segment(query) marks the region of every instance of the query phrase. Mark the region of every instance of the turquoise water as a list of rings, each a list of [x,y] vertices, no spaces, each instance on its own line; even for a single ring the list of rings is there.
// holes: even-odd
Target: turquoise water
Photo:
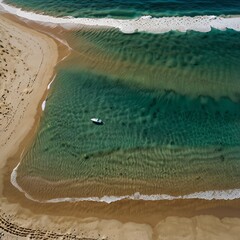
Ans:
[[[79,31],[74,33],[68,41],[74,47],[76,54],[76,61],[81,65],[105,74],[111,75],[114,78],[119,78],[127,84],[146,88],[154,90],[170,90],[184,95],[186,94],[193,97],[201,96],[209,96],[216,99],[220,97],[228,97],[237,102],[239,101],[239,95],[240,87],[239,83],[240,67],[240,45],[239,43],[240,33],[230,30],[224,32],[213,30],[209,33],[201,33],[190,31],[186,33],[172,32],[157,35],[140,33],[132,35],[121,34],[120,32],[111,30],[107,31],[98,30],[92,31],[83,28]]]
[[[240,4],[238,0],[104,0],[57,0],[59,1],[51,0],[30,0],[26,1],[18,0],[5,0],[6,3],[10,3],[27,10],[35,11],[56,16],[91,17],[102,17],[125,18],[132,18],[146,15],[150,15],[158,17],[163,16],[182,16],[186,15],[190,16],[201,15],[218,15],[223,14],[228,15],[235,14],[239,14],[240,10]]]
[[[240,58],[239,33],[229,30],[225,32],[215,31],[208,33],[199,33],[195,32],[181,33],[172,32],[161,35],[145,34],[123,35],[119,31],[82,29],[78,32],[64,33],[64,36],[74,50],[70,58],[58,67],[57,76],[51,90],[36,138],[31,148],[26,154],[18,170],[18,180],[23,187],[28,186],[27,192],[39,198],[39,188],[41,197],[47,199],[55,197],[59,194],[63,197],[117,195],[128,194],[136,192],[160,194],[165,193],[174,193],[183,194],[187,192],[221,189],[239,188],[240,126],[239,88]],[[95,125],[89,120],[93,117],[101,117],[106,124],[100,126]]]

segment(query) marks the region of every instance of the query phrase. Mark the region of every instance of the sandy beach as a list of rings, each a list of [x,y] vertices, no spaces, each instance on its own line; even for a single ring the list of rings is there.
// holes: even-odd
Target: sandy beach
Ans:
[[[54,75],[54,68],[58,60],[59,53],[57,44],[52,38],[16,22],[5,16],[0,15],[0,88],[0,174],[0,239],[82,239],[136,240],[172,240],[177,239],[196,240],[240,240],[240,222],[239,213],[236,212],[236,217],[227,217],[221,209],[223,217],[211,216],[211,212],[206,209],[204,215],[185,217],[174,215],[174,211],[171,216],[166,217],[163,210],[159,211],[153,222],[145,222],[142,215],[137,224],[127,219],[110,219],[105,216],[86,218],[71,213],[80,211],[81,205],[74,203],[49,204],[33,203],[11,185],[9,176],[20,160],[21,154],[32,139],[29,135],[34,136],[41,114],[41,105],[47,94],[47,87]],[[126,214],[133,215],[130,210],[126,210]],[[72,212],[66,213],[69,208],[73,208]],[[141,208],[148,204],[141,202]],[[197,208],[196,202],[190,207]],[[117,215],[117,205],[108,205],[103,206],[115,206]],[[132,201],[132,206],[140,203]],[[235,199],[235,206],[240,202]],[[127,204],[130,202],[126,201],[120,204]],[[9,183],[4,185],[5,181]],[[159,206],[163,203],[159,202]]]
[[[4,160],[5,160],[16,152],[20,143],[32,127],[35,121],[35,117],[39,103],[42,98],[53,75],[54,67],[57,61],[58,55],[56,42],[42,34],[36,32],[30,29],[26,30],[26,28],[1,16],[1,66],[1,79],[2,79],[0,88],[1,98],[1,116],[1,136],[0,140],[1,162],[1,168],[4,164]]]

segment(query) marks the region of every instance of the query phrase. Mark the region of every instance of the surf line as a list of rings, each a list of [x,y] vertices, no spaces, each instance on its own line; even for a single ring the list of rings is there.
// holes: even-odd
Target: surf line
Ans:
[[[52,79],[49,83],[47,87],[47,91],[49,91],[51,87],[51,86],[54,81],[56,77],[56,73],[52,78]],[[48,97],[42,102],[41,107],[43,112],[44,111],[46,107],[46,104]]]
[[[124,200],[131,200],[140,201],[138,200],[147,201],[159,201],[166,200],[189,199],[193,199],[214,200],[227,200],[240,199],[240,189],[218,190],[214,190],[197,192],[181,196],[174,196],[166,194],[159,194],[147,195],[137,192],[131,195],[115,196],[92,197],[72,198],[57,198],[41,201],[34,198],[29,194],[18,184],[17,179],[17,170],[20,164],[20,162],[13,170],[11,174],[11,181],[12,185],[25,195],[26,198],[35,202],[44,203],[48,203],[71,202],[69,203],[85,201],[96,202],[103,202],[108,204],[119,201]]]
[[[122,33],[131,34],[137,32],[159,33],[163,33],[171,31],[175,31],[186,32],[187,30],[191,30],[201,32],[209,32],[213,28],[220,30],[232,29],[236,31],[240,31],[240,19],[239,15],[236,15],[228,17],[223,17],[211,15],[207,15],[191,17],[183,16],[185,17],[161,17],[157,18],[150,16],[143,16],[139,18],[135,19],[127,19],[99,18],[75,18],[70,16],[63,18],[40,14],[32,12],[25,11],[20,8],[15,7],[7,4],[2,0],[0,0],[0,5],[4,11],[18,16],[22,18],[45,24],[53,27],[60,24],[63,28],[70,29],[75,29],[80,28],[83,26],[102,27],[106,27],[119,29]]]

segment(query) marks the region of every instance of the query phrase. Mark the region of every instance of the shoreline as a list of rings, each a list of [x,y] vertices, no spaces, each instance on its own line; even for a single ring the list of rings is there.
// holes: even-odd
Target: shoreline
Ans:
[[[7,162],[1,161],[1,172],[4,172],[5,183],[7,183],[3,190],[3,195],[0,202],[1,212],[0,211],[1,221],[0,227],[4,232],[5,236],[18,239],[25,239],[29,237],[47,237],[50,239],[57,239],[63,237],[68,237],[71,239],[98,239],[135,240],[166,239],[173,239],[180,236],[184,239],[217,239],[231,239],[235,240],[240,234],[240,223],[239,214],[235,212],[238,207],[239,200],[227,201],[209,201],[211,202],[189,200],[185,202],[180,200],[169,203],[165,202],[155,205],[148,201],[132,201],[124,200],[116,204],[107,205],[102,203],[98,204],[87,203],[81,204],[69,204],[65,203],[55,204],[41,204],[35,203],[25,198],[26,197],[11,185],[9,177],[19,161],[20,156],[30,144],[38,125],[41,114],[41,105],[45,98],[46,100],[47,90],[52,78],[44,83],[43,95],[35,105],[38,111],[35,110],[32,119],[35,124],[27,128],[25,137],[22,137],[18,151],[16,150]],[[87,209],[85,213],[81,212],[84,207],[96,209],[96,217],[90,217]],[[207,215],[214,212],[216,207],[220,207],[219,214],[222,210],[223,217],[219,218]],[[223,206],[232,208],[231,218],[224,217]],[[147,215],[139,209],[147,207],[152,211]],[[151,223],[150,219],[157,208],[157,213]],[[118,212],[118,206],[122,206],[123,215]],[[174,210],[170,210],[166,216],[166,208],[174,208]],[[132,217],[140,210],[139,216]],[[200,215],[204,214],[206,216],[196,216],[196,212]],[[175,209],[182,208],[180,212]],[[186,210],[188,211],[184,217],[183,216]],[[195,211],[198,207],[201,211]],[[111,216],[116,216],[116,218],[111,218]],[[2,165],[6,163],[4,167]]]
[[[39,203],[55,203],[68,202],[72,203],[81,202],[95,202],[111,204],[112,203],[124,200],[147,201],[164,201],[169,200],[167,201],[178,200],[205,200],[209,201],[216,200],[236,200],[240,199],[240,189],[213,190],[209,190],[190,193],[182,195],[159,194],[144,194],[137,192],[127,195],[106,195],[102,196],[70,197],[66,196],[66,197],[53,198],[45,200],[40,200],[35,198],[26,191],[18,184],[17,179],[17,170],[20,164],[20,162],[13,170],[11,173],[11,179],[10,181],[13,186],[25,195],[26,198],[32,201]],[[56,183],[56,187],[60,188],[59,187]],[[46,101],[42,102],[45,103]],[[43,103],[42,106],[43,109]]]
[[[3,60],[6,62],[5,69],[6,74],[4,75],[5,81],[4,86],[2,86],[1,91],[6,91],[3,104],[11,105],[11,109],[8,111],[11,116],[11,122],[3,124],[2,131],[6,134],[2,134],[0,145],[1,155],[1,167],[3,167],[5,159],[5,162],[16,153],[21,143],[35,124],[36,117],[39,107],[36,108],[45,96],[47,93],[47,87],[50,81],[53,81],[55,64],[57,64],[58,55],[57,44],[50,38],[41,33],[21,25],[18,23],[13,21],[2,14],[0,14],[2,28],[8,29],[10,35],[6,36],[4,45],[8,44],[11,49],[3,50],[8,56],[3,54]],[[14,32],[16,29],[20,29],[17,36],[14,39]],[[15,49],[13,44],[17,42],[19,49]],[[12,42],[12,45],[7,38],[10,36]],[[11,60],[11,66],[6,63]],[[18,84],[17,89],[14,89],[16,84]],[[22,53],[28,49],[27,53]],[[27,124],[22,123],[27,120]],[[15,129],[18,127],[21,131]],[[39,57],[41,59],[34,60]],[[13,69],[13,73],[9,72]],[[3,116],[7,115],[3,112]],[[3,45],[2,48],[6,48]],[[21,102],[23,106],[20,105]]]

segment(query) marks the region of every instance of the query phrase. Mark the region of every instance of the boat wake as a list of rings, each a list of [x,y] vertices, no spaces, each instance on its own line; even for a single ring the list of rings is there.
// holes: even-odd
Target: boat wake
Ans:
[[[7,4],[0,0],[0,5],[5,11],[18,16],[25,19],[35,21],[44,24],[46,24],[53,27],[59,25],[67,29],[76,29],[80,28],[84,26],[99,27],[105,27],[116,28],[124,33],[129,34],[137,32],[159,33],[163,33],[171,31],[176,31],[185,32],[188,30],[203,32],[209,32],[213,28],[220,30],[232,29],[236,31],[240,31],[240,17],[236,16],[226,17],[210,16],[204,15],[206,16],[186,17],[168,17],[154,18],[150,16],[144,16],[137,19],[125,20],[121,19],[103,18],[79,18],[67,17],[61,18],[25,11],[19,8],[14,7]]]

